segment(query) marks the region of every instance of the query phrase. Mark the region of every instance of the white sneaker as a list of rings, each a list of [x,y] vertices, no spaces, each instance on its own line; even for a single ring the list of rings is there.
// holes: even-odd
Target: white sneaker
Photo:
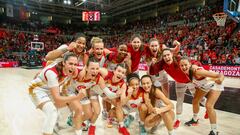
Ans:
[[[53,131],[56,135],[58,135],[58,133],[60,130],[58,123],[57,123],[54,128]]]
[[[82,135],[82,130],[81,129],[79,130],[75,130],[75,134],[78,135]]]

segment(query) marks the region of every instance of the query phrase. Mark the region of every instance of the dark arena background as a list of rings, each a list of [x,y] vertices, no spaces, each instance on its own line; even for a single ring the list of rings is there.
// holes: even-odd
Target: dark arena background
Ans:
[[[41,110],[37,110],[31,101],[27,92],[29,82],[33,79],[36,74],[43,69],[47,62],[45,56],[51,51],[64,44],[68,45],[72,42],[80,35],[86,36],[86,51],[92,48],[90,42],[92,37],[99,37],[103,39],[105,49],[114,48],[123,43],[130,44],[132,35],[138,33],[143,37],[142,43],[147,45],[151,38],[156,38],[160,44],[165,44],[167,47],[174,48],[173,41],[176,40],[181,43],[177,56],[186,56],[193,60],[200,61],[204,69],[222,73],[226,76],[223,84],[225,89],[220,96],[215,106],[217,114],[217,119],[219,135],[240,135],[240,130],[238,126],[240,122],[240,15],[240,0],[0,0],[0,135],[42,135],[42,126],[45,117]],[[189,121],[192,116],[192,97],[188,90],[185,95],[183,111],[183,121],[179,128],[174,130],[176,135],[207,135],[210,130],[210,121],[203,118],[206,110],[202,105],[199,114],[199,126],[189,127],[184,126],[184,122]],[[106,121],[102,119],[101,113],[96,123],[96,135],[112,135],[119,134],[116,125],[112,128],[106,127]],[[70,113],[68,108],[64,108],[61,112],[63,117],[60,121],[61,129],[53,134],[56,135],[75,135],[73,128],[66,125],[66,119]],[[175,81],[169,77],[170,81],[170,98],[176,108],[176,102]],[[148,67],[143,56],[138,67],[140,76],[147,73]],[[131,135],[135,135],[140,134],[137,120],[128,129]],[[168,135],[167,129],[162,121],[155,134]],[[87,130],[82,134],[87,135]]]

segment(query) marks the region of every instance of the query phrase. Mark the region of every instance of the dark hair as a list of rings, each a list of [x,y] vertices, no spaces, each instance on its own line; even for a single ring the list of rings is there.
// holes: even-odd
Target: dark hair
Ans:
[[[182,52],[178,52],[178,55],[183,56]]]
[[[169,48],[165,48],[162,50],[162,54],[164,51],[170,51],[171,53],[171,49]]]
[[[99,59],[98,61],[94,56],[90,56],[86,64],[87,68],[89,66],[90,62],[94,62],[99,63]]]
[[[178,64],[177,58],[173,55],[173,63],[175,68],[180,68]],[[169,51],[173,54],[170,48],[164,48],[162,51],[162,55],[164,52],[165,51]],[[164,63],[166,62],[164,61],[163,59]]]
[[[156,58],[159,60],[163,59],[162,58],[162,52],[158,50],[157,49],[157,54]],[[157,41],[159,45],[160,46],[159,42],[157,38],[151,38],[149,41],[149,45],[147,49],[151,50],[150,49],[150,43],[154,41]],[[150,57],[146,57],[146,62],[148,62],[152,61],[152,58]]]
[[[152,83],[151,89],[149,95],[150,101],[151,99],[151,104],[155,107],[156,102],[155,91],[156,93],[156,88],[153,83],[153,81],[151,77],[152,76],[146,74],[145,76],[144,74],[141,78],[141,82],[142,84],[142,79],[145,78],[150,78],[150,79]]]
[[[135,39],[133,38],[137,38],[136,37],[140,39],[142,43],[143,37],[139,34],[136,33],[132,35],[130,40],[133,41]]]
[[[140,46],[139,50],[142,51],[144,50],[143,41],[143,37],[139,34],[133,34],[131,37],[130,41],[132,42],[135,38],[139,38],[141,42],[141,46]]]
[[[125,42],[121,42],[117,45],[117,49],[118,48],[122,45],[128,46],[127,45]]]
[[[63,63],[64,61],[64,63],[71,57],[76,57],[77,59],[77,55],[75,53],[71,52],[66,52],[68,53],[65,53],[63,57],[63,62],[61,62],[60,62],[56,65],[56,69],[58,74],[59,79],[61,80],[63,76],[62,72],[63,68]]]
[[[125,69],[127,68],[125,63],[120,63],[116,65],[115,69],[117,69],[118,65],[119,66]]]
[[[127,75],[127,81],[129,84],[131,80],[134,79],[134,78],[139,80],[140,82],[140,78],[138,74],[134,73],[131,73]]]
[[[191,65],[189,69],[189,78],[192,82],[193,78],[193,73],[194,75],[193,71],[194,73],[192,66],[193,64],[190,60],[187,56],[183,56],[182,58],[181,56],[181,60],[187,60]],[[196,61],[196,64],[193,65],[195,65],[199,66]]]

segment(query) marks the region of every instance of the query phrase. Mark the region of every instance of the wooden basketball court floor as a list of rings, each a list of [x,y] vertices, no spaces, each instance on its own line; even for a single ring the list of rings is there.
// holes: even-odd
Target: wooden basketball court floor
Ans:
[[[39,110],[35,109],[35,108],[27,94],[27,88],[29,83],[32,79],[35,74],[38,70],[30,70],[19,68],[0,68],[0,135],[41,135],[41,128],[44,118],[44,114]],[[240,115],[223,111],[217,110],[218,122],[218,128],[220,132],[220,135],[240,135],[240,130],[239,126],[240,122]],[[176,135],[208,135],[210,128],[209,121],[203,118],[205,110],[205,108],[201,108],[199,115],[200,119],[200,123],[199,126],[193,127],[186,127],[182,124],[176,131]],[[96,135],[115,135],[119,134],[117,128],[107,128],[105,123],[100,116],[97,121]],[[184,103],[184,106],[182,120],[184,122],[188,120],[192,117],[192,108],[191,104]],[[236,88],[240,90],[240,79],[226,78],[223,84],[228,87],[232,87]],[[133,121],[135,122],[130,126],[129,130],[131,135],[135,135],[139,134],[138,126],[137,121]],[[167,135],[167,131],[162,122],[157,131],[156,135]],[[59,134],[62,135],[74,135],[73,128],[69,128],[60,131]],[[66,116],[68,110],[65,109],[63,117]],[[59,123],[65,124],[64,118]],[[87,135],[86,131],[83,135]]]

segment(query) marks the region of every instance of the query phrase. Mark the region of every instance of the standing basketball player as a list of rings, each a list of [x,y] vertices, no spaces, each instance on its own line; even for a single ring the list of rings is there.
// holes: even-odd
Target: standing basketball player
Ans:
[[[134,34],[131,38],[131,42],[132,43],[128,44],[128,51],[130,55],[131,63],[131,70],[130,72],[134,73],[132,72],[138,73],[138,67],[140,63],[141,58],[145,55],[145,53],[147,46],[145,45],[143,45],[142,38],[142,36],[138,34]]]
[[[146,54],[145,59],[148,66],[149,67],[150,67],[152,60],[152,59],[156,59],[156,61],[162,60],[162,50],[165,48],[167,48],[164,44],[160,45],[158,40],[155,38],[151,38],[149,42],[149,46],[146,51]],[[158,87],[160,87],[161,85],[164,94],[168,97],[169,97],[169,86],[168,77],[165,71],[163,70],[158,73],[159,74],[153,75],[151,76],[154,82],[154,85]],[[180,48],[180,44],[179,42],[175,40],[172,44],[177,46],[175,48],[171,48],[172,52],[176,53],[178,52]]]
[[[224,75],[214,72],[205,70],[201,67],[196,66],[198,65],[193,65],[189,62],[188,58],[182,58],[180,62],[180,66],[181,68],[189,77],[196,86],[197,90],[196,89],[195,95],[193,99],[193,119],[185,123],[185,125],[190,126],[198,123],[198,119],[197,115],[199,111],[199,104],[201,99],[207,94],[208,94],[206,103],[206,107],[210,122],[211,126],[211,130],[209,134],[210,135],[218,135],[216,121],[216,113],[214,109],[215,104],[219,97],[221,93],[224,89],[222,85],[221,85],[224,79]],[[206,76],[207,77],[211,77],[214,81],[207,80]]]
[[[150,67],[149,71],[150,75],[154,75],[156,74],[163,69],[176,81],[176,92],[177,98],[176,111],[176,115],[177,117],[174,126],[174,128],[178,128],[180,124],[181,121],[180,120],[182,112],[184,97],[184,95],[187,89],[194,95],[195,88],[188,76],[180,69],[178,62],[180,60],[176,60],[174,56],[173,58],[173,54],[169,48],[165,48],[167,49],[163,49],[163,60],[158,62],[155,64],[153,64],[157,61],[153,59],[153,63]]]

